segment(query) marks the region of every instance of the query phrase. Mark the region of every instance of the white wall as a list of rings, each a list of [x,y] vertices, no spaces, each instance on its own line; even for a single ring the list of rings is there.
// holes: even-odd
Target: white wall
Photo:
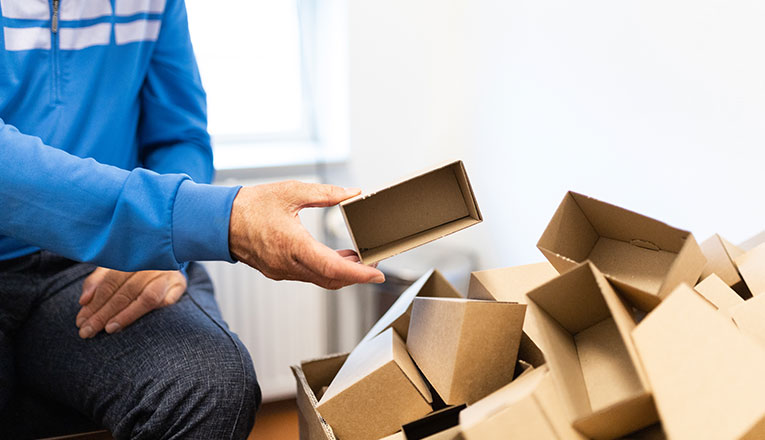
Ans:
[[[352,149],[351,174],[367,190],[398,176],[451,157],[464,158],[486,222],[449,238],[447,242],[472,246],[480,251],[483,267],[498,267],[542,260],[534,244],[566,190],[571,189],[624,206],[694,232],[700,241],[717,231],[736,243],[765,228],[765,92],[765,4],[753,1],[696,0],[650,1],[451,0],[349,1],[351,144]]]

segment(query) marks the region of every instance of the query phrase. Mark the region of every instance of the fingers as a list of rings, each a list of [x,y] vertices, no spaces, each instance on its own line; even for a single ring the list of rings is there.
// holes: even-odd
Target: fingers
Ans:
[[[137,298],[144,298],[140,300],[145,304],[154,304],[155,309],[164,299],[164,289],[158,289],[146,290],[152,281],[161,276],[163,272],[138,272],[132,274],[118,289],[112,290],[109,296],[107,291],[97,289],[94,297],[90,304],[84,307],[78,315],[77,321],[81,323],[79,335],[83,338],[90,338],[105,328],[107,323],[111,323],[111,319],[128,306]],[[112,327],[110,333],[120,329]]]
[[[330,285],[339,287],[330,287],[335,289],[347,285],[361,283],[382,283],[385,279],[383,273],[376,269],[347,260],[341,255],[313,239],[309,238],[304,240],[298,248],[297,257],[298,261],[310,270],[322,278],[330,280],[328,283],[319,284],[323,287]]]
[[[78,327],[107,301],[134,273],[130,272],[124,272],[98,267],[83,283],[83,294],[81,295],[79,303],[84,306],[77,315],[76,324]]]
[[[361,193],[361,189],[349,189],[327,184],[315,184],[299,182],[294,182],[294,192],[293,196],[300,208],[315,207],[326,207],[333,206],[347,199],[355,196]]]
[[[162,277],[157,277],[148,283],[138,297],[115,315],[113,318],[109,319],[105,327],[105,331],[110,334],[116,333],[134,323],[135,321],[156,308],[174,304],[182,295],[185,291],[185,284],[178,283],[168,284],[166,279]]]

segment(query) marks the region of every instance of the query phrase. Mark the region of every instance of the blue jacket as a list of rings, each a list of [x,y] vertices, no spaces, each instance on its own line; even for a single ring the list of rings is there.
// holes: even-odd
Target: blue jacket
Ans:
[[[239,188],[208,186],[213,176],[212,155],[206,124],[206,103],[189,37],[184,0],[0,0],[2,27],[0,34],[0,260],[21,256],[43,248],[73,259],[122,270],[175,269],[192,260],[231,260],[228,245],[228,227],[232,202]]]

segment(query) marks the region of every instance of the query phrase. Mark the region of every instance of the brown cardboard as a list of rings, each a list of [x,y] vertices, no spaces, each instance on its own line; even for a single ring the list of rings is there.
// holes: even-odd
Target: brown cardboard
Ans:
[[[317,395],[321,389],[329,385],[349,355],[347,353],[333,355],[313,360],[303,362],[298,366],[292,366],[291,369],[296,380],[297,386],[296,398],[298,409],[298,416],[300,440],[337,440],[331,428],[319,414],[316,408],[318,402]]]
[[[456,426],[433,435],[423,438],[423,440],[463,440],[459,426]],[[406,436],[401,432],[392,435],[379,440],[408,440]]]
[[[745,252],[719,235],[715,234],[704,241],[701,245],[701,249],[704,255],[707,260],[707,264],[702,272],[700,279],[706,279],[712,274],[716,274],[728,286],[732,288],[743,298],[751,297],[747,287],[740,275],[735,263],[733,260]]]
[[[765,345],[765,295],[758,295],[735,306],[729,310],[731,317],[738,328],[745,333],[753,337],[762,344]]]
[[[587,436],[596,439],[611,439],[625,435],[655,423],[658,419],[651,395],[651,391],[630,336],[635,323],[630,310],[599,270],[590,263],[583,263],[536,289],[528,293],[530,313],[536,315],[546,349],[545,356],[554,381],[561,394],[564,407],[574,427]]]
[[[584,436],[578,432],[571,426],[547,366],[544,366],[531,371],[462,411],[460,415],[460,426],[463,432],[463,437],[467,440],[543,439],[559,440],[585,440]]]
[[[378,335],[388,328],[393,327],[403,340],[407,341],[412,304],[416,297],[433,297],[460,298],[461,296],[457,290],[448,282],[438,270],[432,269],[421,277],[401,294],[397,300],[375,324],[372,328],[362,340],[366,341]]]
[[[342,202],[340,208],[357,252],[364,264],[371,264],[432,241],[481,222],[482,217],[462,161],[457,161],[433,169],[380,190]]]
[[[765,293],[765,242],[748,251],[738,256],[734,260],[740,274],[752,295],[757,295]]]
[[[548,262],[534,264],[480,271],[471,273],[468,295],[468,299],[481,299],[514,302],[527,304],[526,293],[558,276],[557,270]],[[538,366],[544,363],[543,348],[537,324],[533,315],[527,313],[524,322],[523,330],[524,330],[519,351],[523,352],[522,359],[533,360],[532,365]]]
[[[526,307],[521,304],[491,301],[444,298],[416,298],[412,310],[407,347],[416,364],[446,404],[473,403],[511,381],[514,373]]]
[[[648,312],[677,286],[683,283],[695,284],[705,265],[705,258],[691,233],[625,209],[570,191],[565,196],[539,241],[537,246],[556,269],[562,273],[587,260],[592,261],[604,275],[622,291],[635,306]]]
[[[731,309],[745,301],[717,275],[713,273],[695,286],[695,290],[721,312],[727,316],[731,317]]]
[[[743,251],[746,252],[765,242],[765,230],[752,236],[740,243],[736,246]]]
[[[394,433],[404,424],[428,414],[431,410],[432,397],[426,383],[407,353],[405,344],[393,329],[388,329],[377,336],[357,346],[344,363],[318,403],[317,410],[331,427],[339,440],[375,440]]]
[[[715,311],[714,307],[685,285],[679,287],[637,326],[633,332],[633,338],[653,388],[654,396],[668,438],[697,440],[760,439],[765,438],[765,365],[765,353],[755,341],[737,330],[730,319]]]

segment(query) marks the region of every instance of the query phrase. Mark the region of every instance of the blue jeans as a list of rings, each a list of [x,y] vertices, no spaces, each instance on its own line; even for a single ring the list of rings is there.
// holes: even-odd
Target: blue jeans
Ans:
[[[65,431],[106,428],[118,439],[245,439],[252,427],[261,396],[252,362],[246,349],[221,318],[209,277],[201,265],[193,263],[188,268],[188,290],[176,304],[153,311],[113,336],[102,333],[89,340],[79,339],[75,322],[83,279],[94,270],[94,266],[71,261],[44,251],[0,263],[0,438],[31,438],[61,434]]]

